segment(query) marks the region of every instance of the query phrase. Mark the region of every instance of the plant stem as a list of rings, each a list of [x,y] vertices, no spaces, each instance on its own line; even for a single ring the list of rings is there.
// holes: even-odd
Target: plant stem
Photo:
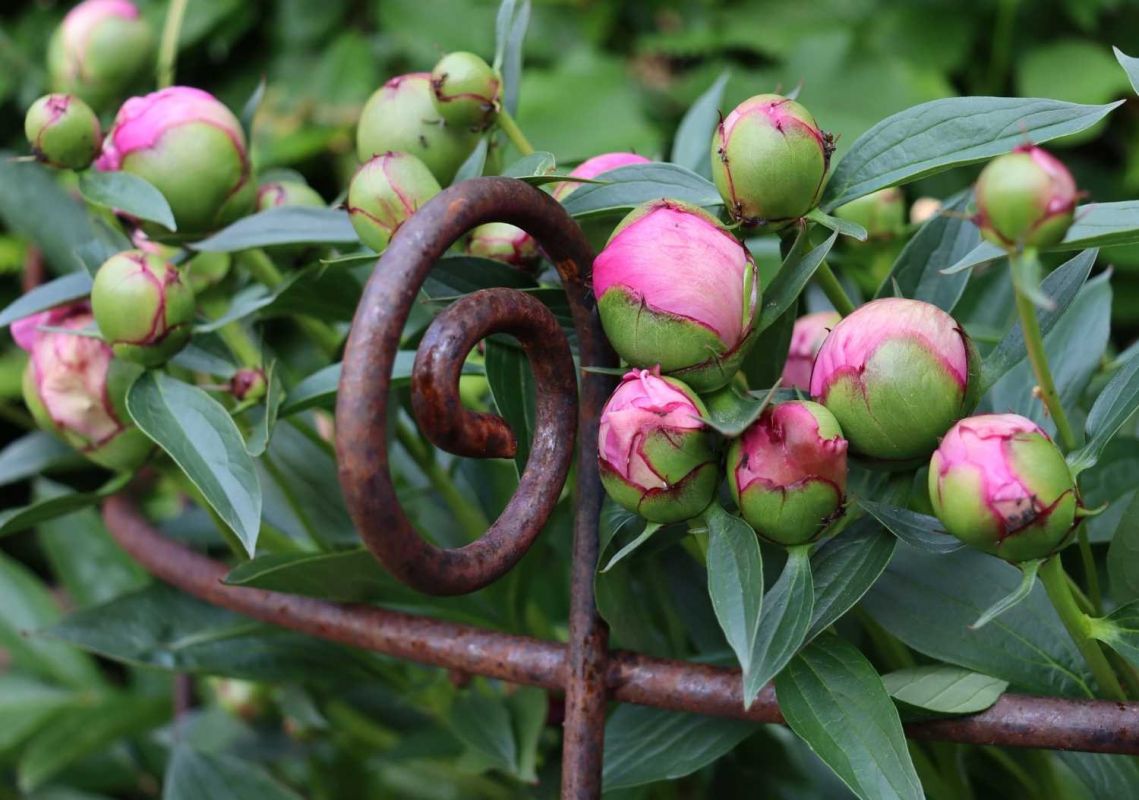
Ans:
[[[286,279],[263,250],[253,249],[242,252],[242,262],[253,278],[268,288],[272,289],[277,287]],[[334,358],[339,352],[342,337],[337,331],[326,323],[307,315],[298,315],[295,320],[305,333],[311,337],[328,356]]]
[[[1019,285],[1014,285],[1015,301],[1028,357],[1037,381],[1043,403],[1056,426],[1060,445],[1066,454],[1078,445],[1075,436],[1062,406],[1048,363],[1042,335],[1034,304]],[[1024,257],[1019,253],[1009,253],[1010,262]],[[1012,271],[1015,280],[1018,270],[1014,264]]]
[[[490,525],[483,512],[462,495],[450,477],[431,456],[429,452],[411,429],[401,421],[396,422],[396,437],[402,447],[417,465],[449,508],[469,538],[474,539],[482,535]]]
[[[1081,523],[1078,528],[1077,536],[1079,549],[1088,593],[1088,598],[1092,606],[1092,611],[1095,616],[1101,616],[1103,612],[1101,588],[1100,590],[1098,572],[1085,525]]]
[[[1040,569],[1039,576],[1053,605],[1066,629],[1084,658],[1102,692],[1111,699],[1124,701],[1126,696],[1102,649],[1090,635],[1090,618],[1081,611],[1068,585],[1068,580],[1059,556],[1052,556]]]
[[[216,333],[222,340],[242,367],[258,368],[263,364],[260,349],[237,319],[217,329]],[[219,317],[224,314],[226,310],[221,300],[203,300],[200,305],[207,317]]]
[[[185,13],[189,0],[170,0],[161,38],[157,61],[156,79],[158,88],[162,89],[173,85],[179,38]]]
[[[828,264],[824,261],[818,268],[815,274],[815,280],[840,315],[845,317],[855,310],[855,306]]]
[[[497,124],[523,156],[532,155],[535,150],[513,118],[505,108],[499,110],[497,117]]]

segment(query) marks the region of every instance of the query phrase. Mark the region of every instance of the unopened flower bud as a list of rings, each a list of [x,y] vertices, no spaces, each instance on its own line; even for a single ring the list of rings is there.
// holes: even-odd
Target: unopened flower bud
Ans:
[[[48,48],[48,64],[52,87],[56,91],[75,94],[95,108],[103,111],[110,102],[126,93],[153,63],[155,39],[152,29],[130,0],[87,0],[72,8],[53,35]]]
[[[251,180],[245,135],[239,122],[229,109],[207,92],[195,88],[175,86],[128,100],[119,111],[96,166],[105,171],[121,170],[142,177],[156,187],[168,201],[181,235],[190,236],[203,234],[226,225],[247,213],[254,201],[255,187]]]
[[[436,109],[447,124],[483,131],[492,124],[500,108],[502,82],[496,71],[480,57],[473,53],[460,51],[447,54],[437,64],[431,74],[431,83]]]
[[[811,114],[799,103],[777,94],[756,95],[743,102],[721,121],[713,137],[711,152],[713,178],[732,218],[746,226],[767,225],[780,226],[803,217],[816,205],[823,186],[833,147],[832,137],[820,130]]]
[[[711,432],[700,419],[708,414],[698,396],[682,382],[645,370],[633,370],[626,374],[601,411],[599,435],[599,459],[602,483],[610,496],[621,506],[651,521],[661,523],[677,522],[697,516],[712,500],[719,482],[719,469]]]
[[[622,167],[634,165],[652,163],[649,159],[634,153],[624,152],[612,152],[593,157],[583,162],[569,173],[569,177],[579,178],[585,180],[597,178],[603,174]],[[551,195],[556,199],[563,202],[573,191],[584,184],[572,181],[555,183]]]
[[[782,373],[782,385],[786,388],[809,391],[811,374],[816,356],[827,336],[842,317],[836,312],[826,311],[804,315],[795,321],[788,354]]]
[[[837,420],[823,406],[807,401],[791,401],[767,409],[730,447],[727,460],[729,486],[744,519],[766,540],[787,546],[807,543],[817,538],[842,511],[845,491],[847,467],[846,461],[847,443]]]
[[[216,699],[217,705],[226,712],[247,722],[252,722],[263,716],[270,710],[272,697],[269,688],[263,684],[237,679],[229,678],[209,677],[207,682]]]
[[[900,188],[889,187],[871,193],[844,205],[835,210],[835,216],[862,226],[867,232],[869,241],[890,239],[901,234],[905,225],[906,209],[904,196]]]
[[[95,462],[111,469],[128,470],[140,466],[152,449],[151,441],[130,423],[125,407],[125,393],[140,372],[140,367],[113,358],[111,348],[100,339],[86,334],[83,330],[92,327],[93,319],[85,302],[37,313],[12,324],[12,337],[31,356],[23,378],[24,399],[35,420],[43,429],[53,432]],[[46,327],[68,330],[41,330]]]
[[[976,221],[984,238],[1004,248],[1045,247],[1061,242],[1072,222],[1079,195],[1074,179],[1063,163],[1041,148],[1030,144],[1017,147],[1013,152],[993,159],[982,171],[975,186]]]
[[[357,154],[361,161],[367,161],[377,155],[393,151],[409,153],[422,161],[440,184],[449,184],[478,141],[478,135],[466,127],[447,124],[436,109],[430,73],[411,73],[391,79],[371,96],[363,108],[357,130]]]
[[[701,209],[672,201],[652,201],[636,208],[616,228],[602,252],[595,259],[592,277],[603,327],[616,352],[632,366],[648,368],[659,365],[663,372],[680,378],[698,391],[711,391],[729,383],[754,341],[760,302],[759,274],[750,253],[725,227]]]
[[[266,395],[268,386],[264,371],[259,368],[244,368],[237,371],[230,380],[230,391],[238,401],[258,401]]]
[[[358,169],[350,182],[346,205],[352,225],[363,242],[377,252],[382,252],[400,226],[425,203],[442,190],[431,171],[416,157],[404,152],[388,152],[374,157]]]
[[[116,254],[103,263],[96,274],[91,293],[91,302],[95,319],[102,336],[119,358],[148,367],[155,367],[164,363],[183,348],[189,340],[195,311],[194,292],[179,270],[160,256],[139,250],[130,250]]]
[[[949,533],[972,546],[1012,562],[1043,558],[1064,546],[1079,515],[1079,500],[1075,482],[1061,452],[1042,430],[1029,419],[1013,414],[990,414],[961,419],[945,436],[930,461],[929,480],[930,499],[936,514]]]
[[[941,212],[942,206],[941,201],[936,198],[930,197],[920,197],[914,201],[910,208],[909,215],[910,223],[914,225],[921,225]]]
[[[835,415],[850,445],[851,453],[899,467],[927,456],[952,424],[970,412],[976,403],[977,372],[980,360],[968,336],[950,315],[931,304],[911,299],[885,298],[867,303],[840,321],[826,338],[816,358],[811,379],[811,395]]]
[[[470,255],[499,261],[526,270],[533,269],[540,258],[541,252],[536,240],[522,229],[506,223],[495,223],[481,225],[472,230],[467,246],[467,251]]]
[[[102,143],[101,128],[97,117],[90,107],[76,96],[65,94],[51,94],[40,98],[29,108],[25,120],[25,135],[37,159],[53,167],[77,170],[86,169],[99,153]]]
[[[256,195],[255,210],[260,211],[275,207],[290,206],[325,207],[326,204],[320,194],[303,182],[284,180],[282,181],[270,181],[262,184],[258,187]]]

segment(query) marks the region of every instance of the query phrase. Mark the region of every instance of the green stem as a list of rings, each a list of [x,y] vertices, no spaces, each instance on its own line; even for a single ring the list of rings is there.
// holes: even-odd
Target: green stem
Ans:
[[[497,124],[523,156],[532,155],[535,150],[513,118],[505,108],[499,110],[497,117]]]
[[[1101,589],[1100,589],[1098,572],[1085,525],[1080,524],[1077,531],[1078,544],[1090,602],[1092,606],[1092,612],[1094,616],[1102,616],[1103,610]]]
[[[1060,444],[1065,453],[1075,449],[1077,442],[1071,426],[1063,408],[1048,363],[1042,335],[1034,304],[1020,286],[1015,285],[1015,301],[1028,357],[1037,381],[1042,400],[1057,429]],[[1011,253],[1009,257],[1012,262],[1024,256],[1019,253]],[[1019,271],[1014,264],[1012,271],[1014,280]]]
[[[449,508],[469,538],[476,539],[490,527],[485,515],[462,495],[450,477],[431,456],[428,450],[409,427],[401,421],[396,423],[396,437],[402,447],[417,465]]]
[[[992,39],[993,45],[987,78],[988,94],[1001,94],[1005,84],[1009,66],[1015,20],[1019,0],[999,0],[996,17],[994,21]]]
[[[272,289],[277,287],[286,279],[263,250],[253,249],[242,252],[242,262],[252,277],[268,288]],[[326,323],[307,315],[297,315],[296,320],[298,325],[331,358],[336,357],[339,352],[342,337],[337,331]]]
[[[156,79],[159,90],[173,85],[179,38],[185,13],[189,0],[170,0],[161,38],[157,60]]]
[[[1040,569],[1039,576],[1053,605],[1066,629],[1084,658],[1102,692],[1111,699],[1124,701],[1126,696],[1102,649],[1090,635],[1090,618],[1081,611],[1069,587],[1067,577],[1060,558],[1053,555]]]
[[[855,306],[828,264],[824,261],[818,268],[815,274],[815,280],[840,315],[845,317],[855,310]]]

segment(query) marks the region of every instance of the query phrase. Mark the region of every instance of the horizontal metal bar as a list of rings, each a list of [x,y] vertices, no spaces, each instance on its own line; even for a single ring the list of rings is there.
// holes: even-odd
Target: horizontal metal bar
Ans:
[[[138,562],[157,577],[208,602],[260,620],[338,642],[422,663],[550,689],[564,689],[567,676],[567,648],[560,644],[361,605],[339,604],[277,592],[223,585],[226,565],[195,553],[160,534],[142,517],[130,499],[117,495],[104,503],[103,516],[114,538]],[[993,707],[972,716],[907,723],[906,734],[913,738],[979,744],[1139,755],[1139,704],[1006,694]],[[783,723],[772,687],[767,687],[748,710],[742,709],[739,670],[615,651],[607,664],[606,683],[612,700],[672,710],[728,717],[766,723]]]

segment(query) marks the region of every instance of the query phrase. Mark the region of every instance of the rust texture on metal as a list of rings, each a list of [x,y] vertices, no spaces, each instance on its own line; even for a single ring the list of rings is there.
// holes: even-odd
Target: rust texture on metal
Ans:
[[[578,450],[568,656],[565,665],[566,712],[562,797],[596,797],[599,792],[605,701],[607,629],[595,608],[592,585],[597,558],[601,493],[595,449],[599,413],[613,379],[587,370],[575,377],[565,337],[546,308],[523,293],[506,289],[489,290],[459,301],[437,317],[418,349],[412,380],[412,406],[425,435],[440,447],[460,455],[490,457],[512,455],[517,443],[503,419],[464,410],[458,398],[458,376],[462,361],[479,340],[493,333],[508,333],[520,341],[534,373],[539,405],[531,449],[518,489],[496,521],[480,539],[459,549],[441,549],[421,539],[399,506],[388,463],[387,409],[393,363],[412,305],[433,264],[467,231],[486,222],[505,222],[522,228],[536,239],[557,270],[570,307],[582,367],[612,367],[617,361],[601,329],[589,280],[593,254],[584,234],[555,199],[523,182],[507,178],[480,178],[461,182],[440,193],[401,226],[377,264],[360,301],[346,347],[337,402],[337,449],[340,477],[349,510],[365,544],[400,581],[428,594],[461,594],[481,588],[505,574],[525,552],[548,519],[564,485],[573,449],[575,406]]]
[[[153,528],[128,498],[118,496],[104,503],[104,518],[112,535],[129,554],[154,575],[204,600],[260,620],[352,646],[447,669],[557,690],[566,686],[570,675],[570,652],[565,645],[366,606],[341,604],[258,589],[227,586],[221,582],[228,568],[169,539]],[[975,715],[907,723],[906,734],[913,738],[976,744],[1139,755],[1139,704],[1006,694],[988,709]],[[773,690],[769,685],[748,710],[742,708],[739,670],[617,651],[610,653],[602,681],[610,699],[669,710],[728,717],[762,723],[783,723]]]

